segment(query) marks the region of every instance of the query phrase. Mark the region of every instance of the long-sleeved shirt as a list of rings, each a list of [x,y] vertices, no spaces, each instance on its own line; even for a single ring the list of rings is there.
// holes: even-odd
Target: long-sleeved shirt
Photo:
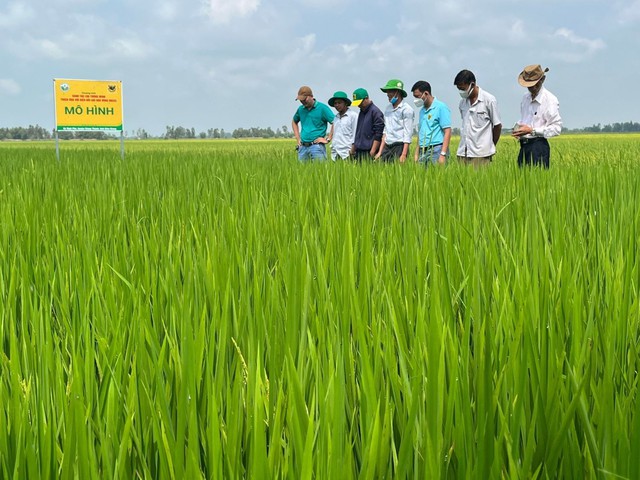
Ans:
[[[548,138],[561,134],[562,122],[559,110],[559,103],[557,98],[543,86],[534,99],[532,100],[531,93],[527,92],[524,96],[521,102],[521,116],[519,124],[531,126],[534,130],[533,134],[525,137],[532,137],[534,136]]]
[[[371,103],[367,107],[362,108],[358,116],[356,132],[354,144],[356,150],[365,151],[370,151],[374,141],[381,141],[384,129],[384,115],[378,107]]]
[[[390,103],[384,112],[385,122],[385,132],[386,138],[385,143],[390,144],[400,142],[409,144],[412,142],[413,128],[415,113],[414,109],[403,101],[395,107]]]
[[[349,157],[350,151],[353,144],[356,130],[356,124],[358,116],[354,110],[347,109],[344,115],[336,114],[333,124],[333,135],[331,143],[331,156],[333,160],[337,156],[344,159]]]

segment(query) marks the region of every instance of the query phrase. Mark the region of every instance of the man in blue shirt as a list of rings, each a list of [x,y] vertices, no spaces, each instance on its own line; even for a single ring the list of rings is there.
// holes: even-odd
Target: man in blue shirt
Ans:
[[[415,161],[424,162],[427,167],[430,163],[437,164],[445,164],[448,157],[451,134],[451,115],[448,106],[432,96],[430,83],[421,80],[415,83],[412,88],[414,103],[420,109],[418,138],[419,142],[419,147],[415,154]]]
[[[317,160],[322,161],[327,159],[326,145],[328,141],[326,137],[327,129],[327,124],[333,123],[334,115],[330,108],[326,105],[315,100],[311,88],[307,86],[302,86],[299,90],[296,99],[301,103],[293,117],[292,128],[295,137],[297,141],[298,159],[303,162],[307,160]]]

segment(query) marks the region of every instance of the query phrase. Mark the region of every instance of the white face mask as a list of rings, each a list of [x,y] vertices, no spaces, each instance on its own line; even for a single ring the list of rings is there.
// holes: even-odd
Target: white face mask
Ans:
[[[424,100],[421,98],[414,98],[414,103],[417,108],[422,108],[424,105]]]
[[[470,84],[468,89],[466,90],[458,90],[459,95],[464,99],[470,98],[469,97],[474,87],[473,83],[471,84]]]

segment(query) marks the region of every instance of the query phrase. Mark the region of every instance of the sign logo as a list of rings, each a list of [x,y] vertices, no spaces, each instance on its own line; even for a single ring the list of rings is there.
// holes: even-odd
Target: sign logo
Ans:
[[[60,85],[60,87],[61,91],[65,92],[69,91],[70,88],[68,84],[66,83],[64,83]]]

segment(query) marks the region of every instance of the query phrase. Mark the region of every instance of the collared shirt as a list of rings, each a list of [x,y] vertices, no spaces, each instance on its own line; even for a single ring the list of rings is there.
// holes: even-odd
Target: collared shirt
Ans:
[[[536,136],[548,138],[561,134],[562,122],[559,110],[559,103],[557,98],[543,86],[533,101],[529,91],[524,96],[521,102],[521,117],[518,123],[531,126],[534,130],[533,135],[528,135],[524,137],[532,137]]]
[[[494,155],[496,150],[493,140],[493,127],[501,124],[496,100],[494,96],[487,92],[479,88],[477,99],[472,106],[469,98],[460,100],[459,108],[462,119],[462,124],[460,141],[457,152],[457,156],[470,157],[486,157]]]
[[[411,144],[412,140],[413,130],[413,125],[415,114],[414,109],[403,100],[396,108],[390,102],[384,112],[385,124],[386,143],[390,144],[399,142]]]
[[[308,110],[301,104],[293,117],[293,121],[297,123],[300,122],[301,128],[300,136],[302,142],[312,142],[318,138],[326,136],[327,128],[327,123],[332,123],[334,115],[330,108],[325,104],[315,101],[313,106]]]
[[[371,102],[368,106],[361,109],[358,115],[356,133],[354,141],[355,150],[366,151],[370,151],[374,141],[381,141],[384,129],[384,116],[381,110]]]
[[[354,141],[358,117],[355,111],[348,108],[344,115],[336,114],[333,123],[333,135],[331,145],[331,156],[333,160],[337,156],[345,160],[349,155]]]
[[[444,139],[444,128],[451,128],[451,115],[448,106],[435,98],[429,108],[421,107],[419,117],[419,145],[422,147],[427,147],[431,145],[437,145],[443,143]]]

